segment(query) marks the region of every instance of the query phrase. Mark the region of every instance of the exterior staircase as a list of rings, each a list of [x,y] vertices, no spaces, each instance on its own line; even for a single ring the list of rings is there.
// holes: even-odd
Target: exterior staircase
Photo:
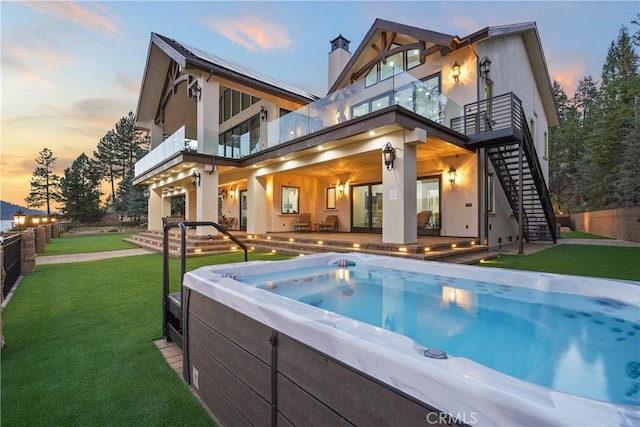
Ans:
[[[497,177],[506,195],[515,217],[519,221],[520,206],[522,206],[522,224],[523,234],[526,241],[558,241],[556,222],[549,193],[534,145],[533,139],[527,124],[521,101],[512,93],[490,99],[465,105],[464,121],[458,122],[458,130],[470,137],[472,146],[479,148],[486,148],[487,155],[493,166]]]

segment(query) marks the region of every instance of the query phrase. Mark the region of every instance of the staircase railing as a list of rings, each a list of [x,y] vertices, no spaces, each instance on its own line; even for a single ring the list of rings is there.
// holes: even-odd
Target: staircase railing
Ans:
[[[521,143],[526,161],[525,167],[533,180],[539,202],[549,229],[549,234],[556,243],[557,234],[555,217],[549,193],[532,137],[527,124],[521,100],[514,93],[508,93],[489,99],[483,100],[465,105],[464,109],[465,113],[464,118],[455,122],[453,129],[473,137],[473,145],[489,147],[493,154],[492,161],[497,172],[503,167],[507,168],[502,151]],[[512,210],[517,214],[520,208],[517,198],[518,192],[525,192],[524,185],[514,176],[497,173],[499,180],[508,198]],[[528,227],[533,225],[527,211],[523,209],[523,224]]]

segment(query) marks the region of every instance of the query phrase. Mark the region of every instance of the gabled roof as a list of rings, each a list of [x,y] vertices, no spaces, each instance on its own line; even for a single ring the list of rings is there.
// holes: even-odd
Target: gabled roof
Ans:
[[[361,57],[366,49],[369,49],[373,40],[381,33],[386,31],[403,35],[419,41],[429,42],[439,48],[450,51],[456,49],[459,41],[456,36],[446,34],[423,29],[377,18],[365,36],[363,40],[341,73],[331,87],[329,88],[328,93],[332,93],[338,89],[342,85],[351,83],[344,81],[359,61],[362,61]]]
[[[149,92],[158,93],[158,84],[162,84],[166,75],[166,68],[162,70],[163,75],[157,75],[151,76],[150,67],[154,61],[167,62],[160,59],[157,52],[162,52],[167,57],[179,64],[182,69],[198,69],[269,93],[300,102],[308,103],[318,99],[316,95],[287,83],[228,60],[156,33],[152,33],[138,103],[138,114],[146,102],[153,103],[158,100],[147,99],[145,89],[150,79],[156,78],[163,80],[150,83],[154,87]],[[147,106],[154,110],[157,106]],[[162,68],[166,64],[160,63]]]

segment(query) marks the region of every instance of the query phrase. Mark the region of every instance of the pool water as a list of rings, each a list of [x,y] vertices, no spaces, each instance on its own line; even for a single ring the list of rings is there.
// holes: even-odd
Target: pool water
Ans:
[[[407,336],[424,347],[441,350],[454,357],[464,357],[508,375],[559,391],[606,402],[640,406],[640,309],[615,300],[539,291],[535,289],[384,268],[351,266],[347,267],[322,266],[286,270],[263,275],[237,277],[238,281],[329,311]]]

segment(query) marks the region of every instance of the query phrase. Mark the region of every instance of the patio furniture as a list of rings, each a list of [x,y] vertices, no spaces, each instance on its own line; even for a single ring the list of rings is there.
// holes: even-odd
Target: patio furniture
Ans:
[[[311,231],[311,224],[310,213],[301,213],[299,216],[298,220],[294,224],[294,231]]]
[[[320,223],[316,224],[316,227],[317,231],[326,231],[337,232],[338,230],[338,216],[336,215],[328,215],[323,223]]]
[[[422,211],[417,214],[417,227],[418,235],[424,235],[426,230],[428,229],[430,225],[429,225],[432,214],[432,212],[430,211]]]
[[[227,229],[229,229],[233,228],[234,222],[235,224],[236,218],[234,217],[227,217],[223,215],[222,217],[219,217],[218,222],[219,225]]]

